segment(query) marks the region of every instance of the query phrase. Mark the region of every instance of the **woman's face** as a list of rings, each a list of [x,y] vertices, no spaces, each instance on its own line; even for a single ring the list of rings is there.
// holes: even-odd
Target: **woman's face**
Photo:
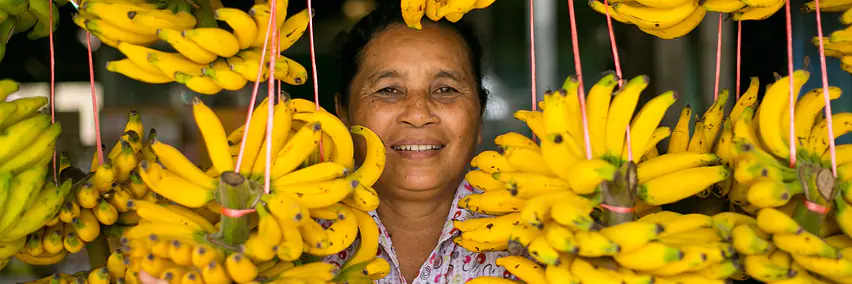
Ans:
[[[480,141],[481,114],[475,79],[470,63],[469,51],[461,37],[454,31],[432,24],[424,25],[422,30],[415,30],[395,23],[371,40],[362,51],[361,63],[351,85],[348,109],[338,108],[338,112],[348,124],[366,126],[378,134],[387,148],[387,161],[385,170],[376,187],[380,189],[394,188],[404,190],[405,197],[428,196],[430,191],[456,187],[467,168],[476,146]],[[359,160],[366,149],[362,139],[355,139]]]

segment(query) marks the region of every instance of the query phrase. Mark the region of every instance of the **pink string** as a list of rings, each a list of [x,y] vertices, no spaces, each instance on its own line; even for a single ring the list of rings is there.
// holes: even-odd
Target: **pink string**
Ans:
[[[831,160],[831,164],[833,176],[837,178],[837,168],[836,153],[833,128],[832,113],[830,101],[828,79],[827,81],[826,62],[823,41],[823,33],[821,23],[821,16],[819,0],[815,0],[816,17],[818,37],[819,39],[819,52],[820,60],[821,76],[825,106],[824,110],[826,119],[829,144],[829,148]],[[791,142],[790,144],[796,144]]]
[[[586,113],[584,88],[583,84],[582,69],[579,50],[575,16],[574,9],[573,0],[568,0],[569,17],[571,30],[571,37],[575,71],[578,81],[578,97],[582,121],[584,143],[587,160],[592,158],[591,145],[588,128],[588,123]],[[628,142],[628,153],[632,152],[629,145],[629,139]]]
[[[622,73],[620,65],[620,60],[612,24],[611,16],[609,12],[609,7],[608,0],[604,0],[605,12],[609,36],[616,74],[618,84],[620,89],[623,85]],[[633,161],[633,157],[631,141],[630,124],[628,123],[625,130],[625,135],[627,147],[628,161]],[[573,2],[569,0],[569,5],[573,6]],[[584,116],[583,124],[586,124],[585,115]],[[587,139],[586,144],[589,143]],[[572,23],[573,26],[573,20]]]
[[[794,75],[792,39],[792,34],[790,1],[786,1],[785,5],[786,23],[787,49],[787,58],[789,85],[789,96],[788,100],[789,106],[789,134],[788,138],[789,150],[789,156],[790,168],[795,167],[796,163],[796,152],[794,114],[795,103],[794,84]]]
[[[265,62],[270,36],[270,32],[274,33],[273,29],[277,29],[277,25],[273,25],[273,17],[270,17],[268,22],[266,35],[263,46],[258,69],[258,74],[255,80],[246,118],[244,129],[241,141],[246,141],[247,136],[248,136],[251,124],[251,119],[259,88],[259,86],[262,76],[262,70]],[[234,172],[239,173],[243,159],[246,143],[240,143],[240,150]],[[271,77],[274,77],[274,70],[269,70]],[[273,15],[277,11],[272,11]],[[267,102],[271,104],[272,100]],[[267,121],[271,120],[269,117]]]
[[[736,100],[739,100],[740,96],[740,88],[741,56],[741,45],[742,25],[742,21],[737,21],[737,34],[736,57],[736,88],[735,92]]]
[[[51,117],[51,122],[55,124],[55,55],[54,51],[53,30],[53,25],[49,24],[49,41],[50,63],[50,92],[49,96]],[[57,161],[56,150],[55,147],[53,153],[52,162],[53,176],[54,184],[58,184],[57,167]],[[48,1],[49,19],[49,23],[52,23],[53,18],[52,1]]]
[[[719,88],[720,76],[721,58],[722,50],[722,32],[723,14],[719,13],[717,36],[716,62],[715,71],[715,82],[713,95],[714,97],[714,101],[718,99]]]
[[[537,110],[536,77],[536,70],[535,47],[535,42],[534,21],[535,17],[534,12],[534,0],[529,0],[529,17],[530,25],[529,23],[530,45],[530,55],[531,95],[532,110],[535,111]]]
[[[275,87],[275,80],[274,71],[277,58],[278,41],[278,27],[277,24],[271,29],[272,46],[271,50],[275,50],[276,54],[271,54],[269,62],[269,69],[270,75],[268,79],[267,110],[268,114],[267,118],[266,133],[266,148],[265,159],[264,182],[264,192],[269,195],[270,192],[270,186],[271,182],[270,177],[270,170],[272,166],[272,135],[274,123],[273,117],[274,115],[274,103],[275,99],[274,95]],[[277,23],[277,13],[276,1],[269,1],[270,4],[271,14],[270,22],[273,23]]]
[[[620,60],[616,42],[610,14],[609,9],[608,0],[604,0],[606,18],[611,48],[613,56],[617,82],[620,88],[623,84],[622,73],[620,65]],[[629,124],[628,126],[628,134],[629,132]]]
[[[312,67],[313,84],[314,94],[314,100],[317,111],[320,110],[317,69],[316,65],[315,42],[314,38],[313,17],[312,0],[307,0],[307,7],[309,14],[309,20],[308,24],[309,32],[309,40],[310,52]],[[318,146],[320,158],[320,161],[325,161],[322,139],[319,140]]]
[[[87,43],[88,56],[89,72],[90,81],[91,97],[93,108],[93,115],[95,127],[96,142],[97,144],[96,148],[98,159],[99,164],[104,165],[103,148],[99,146],[104,145],[102,144],[100,128],[99,121],[99,113],[96,93],[93,63],[93,59],[91,43],[91,34],[87,31],[86,35]]]

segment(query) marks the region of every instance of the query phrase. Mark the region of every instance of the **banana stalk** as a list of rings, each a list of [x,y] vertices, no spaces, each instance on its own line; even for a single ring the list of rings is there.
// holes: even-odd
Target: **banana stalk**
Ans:
[[[248,180],[243,176],[231,171],[222,174],[220,178],[217,200],[224,208],[237,209],[248,209],[256,202],[261,192],[260,188],[256,182]],[[229,217],[221,214],[220,231],[211,238],[219,240],[214,242],[229,248],[235,248],[239,245],[245,243],[249,236],[250,229],[247,215],[236,218]]]
[[[109,246],[106,238],[104,234],[100,234],[95,240],[86,244],[86,248],[90,263],[92,267],[105,267],[110,254]]]
[[[636,173],[636,167],[633,162],[629,162],[622,165],[616,173],[612,182],[604,181],[601,185],[601,192],[603,200],[603,204],[625,208],[635,208],[635,194],[637,189],[638,181]],[[607,226],[612,226],[627,222],[632,222],[634,219],[635,212],[618,212],[610,210],[604,207],[603,214],[603,219]]]
[[[193,10],[193,15],[197,18],[197,23],[195,28],[218,28],[217,22],[215,18],[213,9],[209,0],[201,0],[197,2],[197,6],[194,5]]]
[[[805,201],[827,208],[830,208],[831,203],[838,193],[834,191],[836,183],[830,171],[813,164],[806,164],[798,167],[798,182],[802,183]],[[805,230],[818,236],[826,216],[827,215],[808,209],[807,203],[803,202],[796,207],[793,217]]]

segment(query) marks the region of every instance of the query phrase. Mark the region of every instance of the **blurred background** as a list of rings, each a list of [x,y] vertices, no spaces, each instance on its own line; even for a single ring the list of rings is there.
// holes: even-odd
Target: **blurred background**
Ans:
[[[100,119],[100,129],[104,144],[111,145],[120,136],[131,108],[140,111],[146,129],[156,128],[159,139],[179,148],[196,163],[206,163],[189,102],[197,95],[217,111],[228,132],[244,123],[246,110],[250,100],[252,83],[237,92],[226,91],[214,96],[198,95],[178,83],[157,85],[145,84],[105,70],[106,62],[125,58],[118,50],[102,44],[92,35],[91,40],[95,83]],[[652,81],[642,96],[643,102],[664,91],[675,90],[681,98],[667,113],[664,124],[673,126],[683,105],[688,103],[701,114],[713,101],[719,13],[708,13],[703,23],[687,36],[673,40],[661,40],[639,31],[636,27],[612,21],[624,76],[628,79],[640,75],[649,75]],[[493,148],[493,137],[514,130],[529,135],[529,130],[512,116],[515,110],[531,108],[529,1],[500,0],[487,9],[471,11],[464,18],[472,22],[485,50],[485,84],[491,95],[486,114],[481,150]],[[63,130],[57,150],[70,152],[75,167],[88,169],[95,149],[96,139],[89,79],[86,33],[72,22],[73,5],[60,7],[60,24],[54,35],[55,53],[56,119],[62,122]],[[385,0],[314,0],[317,77],[300,86],[283,85],[282,89],[294,97],[314,99],[313,88],[318,79],[320,105],[333,111],[333,96],[338,87],[338,72],[333,52],[333,38],[379,5],[384,5]],[[575,73],[568,13],[568,1],[540,0],[534,2],[535,20],[536,84],[538,99],[546,89],[560,87],[566,77]],[[784,9],[767,20],[742,22],[741,92],[745,91],[751,77],[759,77],[762,86],[774,81],[774,73],[787,74]],[[6,56],[0,64],[0,78],[10,78],[22,83],[21,90],[10,97],[48,96],[51,65],[48,38],[31,41],[19,36],[11,39],[7,46]],[[575,5],[582,72],[587,91],[600,77],[601,73],[614,68],[605,16],[595,12],[583,1],[577,1]],[[816,34],[815,14],[798,12],[804,0],[792,0],[794,68],[808,68],[812,77],[803,88],[803,92],[821,86],[818,50],[810,41]],[[76,254],[79,260],[65,260],[59,266],[31,267],[15,261],[0,272],[0,283],[29,280],[58,271],[69,273],[89,268],[85,254]],[[720,88],[734,92],[736,77],[736,23],[725,14],[721,28],[722,38]],[[841,69],[839,59],[827,58],[829,84],[840,87],[846,94],[831,104],[835,112],[852,111],[852,81],[849,74]],[[308,34],[283,54],[310,69],[311,64]],[[823,13],[824,34],[844,28],[837,19],[841,13]],[[226,6],[249,9],[253,1],[222,0]],[[290,1],[288,15],[306,9],[306,1]],[[151,47],[161,50],[171,50],[167,44],[160,41]],[[837,143],[850,143],[852,139],[848,134]],[[265,96],[267,85],[262,83],[259,95]]]

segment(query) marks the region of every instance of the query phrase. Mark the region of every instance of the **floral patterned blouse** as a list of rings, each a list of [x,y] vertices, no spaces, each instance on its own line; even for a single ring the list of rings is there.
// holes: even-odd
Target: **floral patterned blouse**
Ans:
[[[481,253],[471,252],[453,242],[453,238],[460,235],[459,231],[453,227],[453,220],[461,221],[466,219],[484,217],[480,214],[474,214],[457,206],[459,201],[471,193],[482,193],[464,180],[458,188],[449,213],[443,227],[437,247],[431,252],[427,262],[422,265],[417,276],[410,284],[418,284],[445,283],[449,284],[462,283],[479,276],[501,276],[509,279],[510,275],[504,268],[495,265],[495,259],[508,255],[504,251]],[[399,269],[399,262],[390,238],[376,211],[369,212],[377,224],[380,231],[378,256],[383,258],[391,264],[391,273],[384,278],[375,282],[380,284],[391,283],[408,283],[403,277]],[[359,241],[357,240],[349,248],[337,254],[326,257],[324,261],[340,266],[353,254],[359,245]]]

